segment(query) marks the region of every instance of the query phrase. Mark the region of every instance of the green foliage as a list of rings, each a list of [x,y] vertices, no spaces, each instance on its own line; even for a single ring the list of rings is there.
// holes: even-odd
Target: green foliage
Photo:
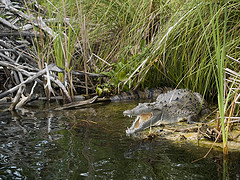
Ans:
[[[122,62],[114,63],[113,63],[111,67],[113,68],[111,70],[107,72],[103,72],[102,74],[104,74],[110,77],[110,82],[109,84],[115,87],[117,87],[119,83],[124,81],[126,80],[128,75],[127,68],[126,69],[127,64],[125,64],[125,63],[121,61]]]
[[[75,0],[67,1],[56,1],[52,0],[52,2],[48,1],[42,1],[42,5],[46,5],[48,12],[48,17],[53,19],[50,26],[57,36],[53,37],[52,44],[53,49],[49,51],[52,58],[59,67],[65,68],[68,73],[74,66],[75,66],[78,61],[79,60],[74,57],[74,55],[77,51],[76,45],[79,40],[79,33],[80,29],[79,26],[72,26],[74,23],[73,17],[74,19],[75,17],[74,11],[69,11],[71,6],[72,8],[75,3]],[[63,80],[63,74],[59,72],[59,78],[62,82]],[[73,18],[66,19],[68,16],[72,17]]]
[[[101,85],[97,85],[96,89],[96,93],[100,96],[103,94],[104,95],[109,95],[111,90],[111,87],[109,86],[110,85],[105,83]]]
[[[103,90],[99,84],[96,88],[96,93],[100,96],[102,94]]]
[[[227,108],[228,102],[228,97],[227,97],[225,101],[224,86],[224,73],[225,75],[224,69],[226,66],[226,45],[227,27],[226,25],[228,21],[228,16],[227,11],[229,6],[228,5],[227,0],[225,0],[225,3],[219,8],[219,6],[217,3],[209,4],[211,16],[211,20],[212,34],[214,45],[214,53],[213,52],[210,48],[210,44],[208,36],[204,34],[210,57],[215,78],[217,91],[218,93],[218,106],[221,119],[222,134],[223,142],[223,153],[227,154],[228,152],[227,141],[228,133],[228,129],[225,129],[225,120],[224,116]],[[198,11],[204,32],[206,32],[201,13],[198,7]],[[221,13],[218,13],[220,9],[224,10],[224,15],[223,22],[222,24],[220,20],[221,18]],[[215,56],[213,58],[213,55],[215,52]],[[227,95],[229,96],[230,94]]]
[[[217,58],[217,51],[213,40],[214,36],[212,24],[218,22],[219,40],[222,41],[224,37],[224,1],[216,1],[217,6],[214,6],[212,17],[210,10],[212,1],[184,1],[180,0],[174,1],[155,0],[151,1],[123,0],[116,1],[112,0],[79,0],[78,5],[81,2],[82,13],[85,18],[89,47],[92,52],[110,64],[110,66],[103,62],[96,59],[92,59],[94,66],[94,71],[103,72],[109,76],[110,80],[109,84],[124,89],[131,89],[138,86],[143,87],[172,86],[172,87],[187,88],[201,93],[208,97],[216,97],[217,91],[214,74],[216,71],[212,63],[212,59]],[[44,1],[41,2],[49,7],[49,12],[53,12],[51,17],[57,17],[61,23],[52,25],[59,35],[54,41],[54,50],[56,61],[60,66],[65,50],[67,53],[67,61],[71,68],[76,64],[79,64],[75,67],[81,69],[81,56],[77,59],[72,58],[76,50],[74,45],[77,39],[82,39],[80,34],[79,15],[79,10],[76,5],[76,0],[64,1],[59,1],[51,0],[55,7]],[[226,31],[226,53],[235,58],[237,54],[236,48],[240,42],[238,23],[240,19],[239,14],[240,8],[237,0],[228,1],[228,19]],[[71,19],[70,24],[63,23],[63,15]],[[60,44],[64,42],[67,45],[64,51],[60,48]],[[68,34],[70,40],[65,41],[63,33]],[[226,61],[225,64],[231,66],[235,65]],[[198,18],[200,12],[202,19]],[[89,64],[89,71],[92,67]]]

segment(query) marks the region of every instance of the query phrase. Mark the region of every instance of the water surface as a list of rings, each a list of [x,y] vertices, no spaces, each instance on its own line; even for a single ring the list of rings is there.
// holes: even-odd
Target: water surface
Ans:
[[[208,149],[186,144],[177,144],[160,138],[152,142],[137,140],[125,135],[126,128],[130,126],[133,120],[127,117],[123,117],[122,112],[135,106],[138,102],[110,103],[102,103],[94,104],[77,109],[57,111],[52,110],[57,104],[48,104],[40,101],[34,103],[23,109],[13,112],[1,112],[0,119],[0,179],[125,179],[221,179],[225,176],[235,179],[240,179],[240,153],[231,153],[228,159],[224,162],[220,152],[212,151],[208,157],[193,164],[192,161],[204,156]],[[0,109],[2,110],[9,105],[2,104]]]

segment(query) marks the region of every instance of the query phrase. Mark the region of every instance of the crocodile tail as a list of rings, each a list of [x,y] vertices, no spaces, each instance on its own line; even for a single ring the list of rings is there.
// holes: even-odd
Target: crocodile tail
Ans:
[[[130,91],[128,92],[124,92],[119,95],[114,96],[110,97],[110,100],[114,102],[117,101],[122,101],[126,100],[124,101],[129,100],[139,99],[137,91]]]
[[[119,101],[135,100],[142,99],[150,99],[155,100],[158,96],[160,94],[168,91],[169,90],[171,89],[169,88],[158,88],[156,89],[146,89],[143,91],[131,91],[122,93],[119,95],[114,96],[110,97],[110,100],[114,102]]]

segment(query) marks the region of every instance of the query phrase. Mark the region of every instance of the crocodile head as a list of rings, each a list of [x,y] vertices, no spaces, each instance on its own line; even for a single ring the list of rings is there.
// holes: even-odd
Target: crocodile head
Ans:
[[[155,124],[156,124],[156,122],[160,120],[161,116],[161,109],[157,108],[156,110],[155,105],[155,103],[140,103],[139,105],[131,110],[127,110],[122,113],[124,114],[122,115],[131,117],[133,116],[137,116],[131,127],[126,130],[127,135],[129,135],[138,132]]]
[[[124,114],[122,115],[131,117],[133,116],[137,116],[144,113],[148,113],[152,111],[154,104],[155,103],[139,103],[139,105],[131,110],[127,110],[122,113]]]

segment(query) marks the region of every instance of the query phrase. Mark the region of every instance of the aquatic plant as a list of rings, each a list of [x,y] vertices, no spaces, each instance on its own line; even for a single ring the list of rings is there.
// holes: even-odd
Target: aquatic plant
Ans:
[[[227,136],[225,128],[224,116],[226,108],[226,106],[224,107],[224,70],[225,66],[224,59],[225,61],[226,41],[226,33],[227,13],[227,0],[225,0],[224,17],[223,37],[223,41],[222,42],[220,38],[219,21],[220,14],[217,12],[213,13],[213,6],[215,11],[218,10],[216,2],[215,4],[209,4],[211,16],[212,33],[215,51],[215,55],[213,58],[212,53],[212,52],[210,48],[209,41],[208,37],[204,34],[209,53],[210,58],[212,63],[213,71],[215,78],[218,95],[217,94],[218,100],[218,105],[221,121],[222,132],[223,144],[223,153],[227,154],[228,153],[227,140]],[[198,11],[202,26],[202,27],[205,33],[206,31],[199,8],[198,7]],[[214,69],[217,64],[217,70]],[[229,103],[225,102],[225,105]]]

